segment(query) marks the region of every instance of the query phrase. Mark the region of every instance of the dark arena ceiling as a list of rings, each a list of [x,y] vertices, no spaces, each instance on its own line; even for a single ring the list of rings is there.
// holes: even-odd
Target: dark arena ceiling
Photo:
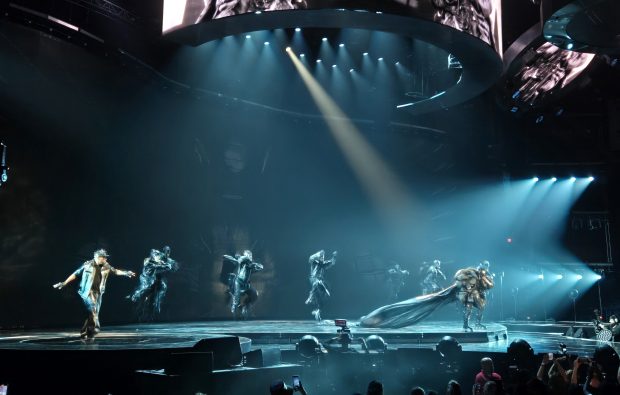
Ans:
[[[601,67],[618,68],[611,42],[605,44],[607,49],[598,55],[579,55],[566,48],[556,52],[553,45],[545,45],[540,17],[557,18],[571,10],[569,1],[465,1],[454,4],[428,0],[411,2],[403,0],[383,1],[312,0],[261,2],[210,2],[187,0],[162,0],[151,2],[128,0],[62,0],[56,1],[16,0],[2,2],[4,24],[14,24],[45,34],[38,40],[55,39],[131,71],[140,77],[133,84],[147,81],[177,94],[197,98],[209,96],[219,100],[263,107],[272,111],[315,117],[320,116],[304,85],[295,75],[294,67],[285,50],[290,48],[345,113],[355,120],[412,124],[412,116],[446,109],[475,98],[491,88],[501,111],[538,118],[544,112],[557,112],[557,101],[578,86],[586,86]],[[617,11],[617,7],[609,2],[593,1],[595,9]]]

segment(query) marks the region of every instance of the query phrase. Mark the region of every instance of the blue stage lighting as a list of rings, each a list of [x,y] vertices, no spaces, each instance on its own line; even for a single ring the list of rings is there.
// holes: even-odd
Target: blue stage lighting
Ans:
[[[364,52],[363,55],[364,56],[368,56],[368,52]]]
[[[301,59],[302,58],[305,57],[305,54],[301,53],[303,54],[300,54]]]
[[[302,29],[298,27],[296,28],[295,29],[296,32],[300,32],[301,30]]]
[[[576,181],[576,177],[573,176],[569,178],[570,182],[575,182]]]
[[[324,42],[326,42],[328,39],[325,37],[323,37],[322,40]]]
[[[557,180],[557,178],[556,177],[552,177],[551,180],[552,182],[556,182]]]
[[[590,180],[590,182],[593,181],[594,181],[595,177],[591,176],[587,178],[589,182]]]
[[[518,90],[514,92],[512,96],[512,99],[517,99],[520,95],[520,90]]]
[[[539,274],[537,277],[539,278],[537,279],[544,280],[544,275],[543,274]]]
[[[582,275],[578,274],[577,276],[576,274],[576,279],[579,280],[580,280],[584,277]]]
[[[514,113],[518,112],[519,108],[515,106],[514,106],[509,110],[513,113]]]
[[[264,43],[265,46],[267,46],[271,44],[267,41],[265,42]]]
[[[594,277],[596,281],[597,279],[597,281],[602,279],[602,276],[599,274],[595,274]]]
[[[535,182],[538,182],[539,180],[539,178],[537,177],[533,177],[533,179],[531,179]]]
[[[333,66],[332,64],[332,68],[336,68],[338,66],[334,64]]]
[[[400,64],[398,60],[397,62],[396,60],[395,65],[399,65]]]
[[[316,62],[316,63],[320,63],[323,61],[321,59],[317,59]]]
[[[348,72],[353,73],[354,71],[354,69],[352,68],[348,70],[350,71]]]
[[[574,45],[572,42],[567,44],[567,48],[568,50],[572,50],[574,46]]]
[[[245,39],[250,39],[251,38],[251,34],[250,36],[249,34],[245,36],[247,38]]]
[[[383,61],[383,58],[381,57],[377,59],[379,60],[377,61]]]
[[[344,43],[340,43],[339,46],[341,48],[345,46],[345,44]]]
[[[559,280],[563,279],[563,275],[562,274],[558,274],[557,276],[556,274],[556,279]]]

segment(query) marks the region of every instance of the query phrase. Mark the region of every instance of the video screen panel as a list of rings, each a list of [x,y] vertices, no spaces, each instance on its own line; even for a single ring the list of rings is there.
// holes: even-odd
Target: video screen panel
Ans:
[[[391,14],[415,16],[442,24],[472,35],[480,39],[495,48],[496,52],[501,54],[501,0],[348,0],[164,0],[164,8],[162,30],[163,35],[187,26],[244,14],[260,12],[270,12],[286,10],[315,10],[334,9],[365,10],[373,12],[379,11]]]
[[[514,97],[520,101],[532,106],[542,105],[545,99],[568,85],[583,72],[594,58],[595,54],[580,53],[562,49],[546,41],[536,49],[536,56],[519,70],[511,84],[517,89]]]

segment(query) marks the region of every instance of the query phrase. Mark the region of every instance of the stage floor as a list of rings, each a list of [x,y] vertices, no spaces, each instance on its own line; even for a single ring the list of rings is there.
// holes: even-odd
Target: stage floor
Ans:
[[[252,348],[277,347],[283,349],[292,349],[297,341],[304,335],[311,334],[323,341],[334,337],[338,328],[329,321],[319,324],[313,321],[258,320],[256,321],[220,321],[144,324],[103,327],[101,333],[91,342],[84,342],[79,338],[77,330],[44,330],[0,331],[0,349],[23,350],[127,350],[152,349],[190,348],[198,341],[205,338],[226,335],[240,336],[244,352]],[[494,323],[486,323],[486,330],[477,330],[473,332],[464,332],[459,322],[447,322],[443,321],[429,322],[399,329],[379,329],[358,327],[356,321],[349,321],[353,337],[366,337],[373,334],[382,336],[390,348],[433,348],[442,336],[454,336],[462,345],[464,351],[493,352],[505,352],[512,341],[516,339],[524,339],[533,347],[536,353],[545,352],[559,352],[559,343],[565,343],[570,354],[591,355],[597,346],[602,344],[594,340],[565,337],[558,327],[530,324],[520,327],[514,326],[520,330],[507,330],[505,325]],[[611,343],[620,352],[620,343]]]

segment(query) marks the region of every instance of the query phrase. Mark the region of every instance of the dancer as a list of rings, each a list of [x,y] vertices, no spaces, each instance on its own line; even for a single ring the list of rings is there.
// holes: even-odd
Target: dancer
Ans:
[[[156,314],[161,313],[161,304],[167,291],[167,278],[166,273],[178,270],[178,263],[174,260],[170,258],[171,250],[170,246],[165,246],[162,251],[152,249],[149,257],[144,259],[143,268],[139,278],[140,282],[138,286],[130,296],[131,301],[135,303],[139,301],[139,318],[152,320]]]
[[[476,269],[470,268],[458,270],[455,275],[455,279],[460,285],[457,297],[463,305],[463,329],[467,331],[474,331],[469,325],[469,323],[474,307],[477,311],[476,328],[487,329],[481,322],[486,304],[486,292],[494,287],[494,283],[492,278],[484,267]]]
[[[421,284],[422,290],[423,295],[434,293],[442,289],[439,282],[447,280],[444,274],[441,270],[441,261],[436,259],[430,264],[424,263],[420,270],[423,277]]]
[[[330,296],[330,293],[324,281],[324,277],[325,271],[336,263],[337,251],[333,251],[331,259],[325,261],[325,254],[324,250],[321,250],[310,256],[309,260],[310,268],[310,274],[309,279],[311,287],[308,298],[305,302],[306,305],[313,305],[315,308],[312,313],[316,321],[321,321],[321,309],[326,298]]]
[[[409,271],[401,269],[399,264],[397,262],[393,267],[389,268],[387,272],[387,277],[388,285],[390,289],[390,299],[394,301],[399,300],[399,295],[401,290],[404,285],[405,280],[406,276],[409,276]]]
[[[468,331],[474,331],[468,324],[474,307],[479,311],[477,325],[482,328],[481,321],[486,302],[480,297],[480,293],[492,288],[494,283],[484,270],[479,270],[475,268],[465,268],[457,271],[454,277],[454,284],[436,293],[419,296],[400,302],[378,308],[369,314],[361,318],[360,325],[366,327],[391,328],[399,328],[415,324],[425,318],[440,307],[458,300],[463,306],[463,328]]]
[[[131,278],[135,277],[135,273],[131,271],[127,271],[116,269],[109,264],[107,260],[109,256],[105,249],[100,249],[94,252],[94,259],[87,261],[64,281],[54,284],[53,287],[57,289],[62,289],[77,278],[81,276],[80,286],[78,293],[82,299],[88,311],[88,316],[81,330],[81,337],[92,339],[100,330],[99,314],[107,279],[110,273]]]
[[[242,255],[229,256],[224,254],[223,258],[228,260],[235,265],[235,273],[231,276],[230,283],[231,288],[230,292],[232,296],[231,308],[231,312],[236,320],[240,311],[242,319],[247,319],[251,312],[251,305],[258,299],[258,292],[251,286],[250,279],[253,272],[260,271],[264,269],[263,265],[253,261],[251,250],[245,250]]]

